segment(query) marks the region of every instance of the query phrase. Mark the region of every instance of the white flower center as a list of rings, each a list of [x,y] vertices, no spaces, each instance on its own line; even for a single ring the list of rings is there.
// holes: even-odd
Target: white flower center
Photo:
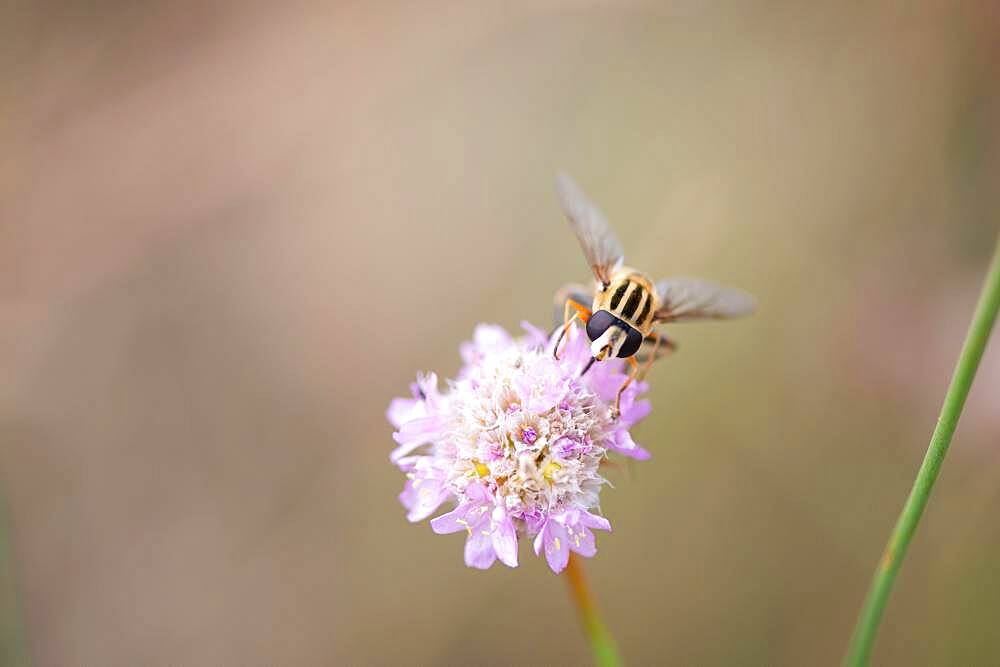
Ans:
[[[542,351],[514,351],[484,360],[466,377],[455,383],[449,396],[452,419],[447,440],[456,453],[447,482],[459,493],[474,479],[486,484],[502,502],[508,512],[519,517],[535,516],[569,506],[591,508],[596,507],[599,489],[605,480],[597,471],[606,451],[604,444],[612,425],[597,396],[577,383],[567,382],[564,390],[554,388],[551,376],[554,366]],[[503,509],[498,508],[493,516],[498,522],[502,517]],[[539,405],[547,405],[542,411],[527,408]],[[518,387],[522,387],[530,396],[519,395]]]

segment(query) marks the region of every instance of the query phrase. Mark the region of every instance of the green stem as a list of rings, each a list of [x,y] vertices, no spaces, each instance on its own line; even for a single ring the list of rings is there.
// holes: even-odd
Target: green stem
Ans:
[[[1000,309],[1000,243],[998,243],[978,304],[941,410],[939,418],[923,462],[879,564],[853,634],[845,664],[851,667],[862,667],[868,664],[883,613],[897,575],[938,476],[985,348]]]
[[[17,589],[13,553],[7,516],[7,506],[2,493],[0,493],[0,665],[15,667],[28,667],[29,662],[18,605]]]
[[[616,646],[599,614],[592,594],[586,582],[579,557],[574,554],[570,554],[569,561],[565,570],[572,597],[578,609],[584,629],[591,647],[595,663],[599,667],[620,667],[623,663]]]

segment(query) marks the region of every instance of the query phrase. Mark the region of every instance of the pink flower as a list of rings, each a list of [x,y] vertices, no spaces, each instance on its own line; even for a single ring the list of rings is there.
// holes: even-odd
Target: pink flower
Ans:
[[[465,561],[467,566],[482,569],[488,569],[497,558],[510,567],[517,567],[517,534],[513,523],[503,506],[497,504],[495,499],[481,484],[473,483],[468,486],[465,492],[466,500],[451,512],[431,520],[431,527],[437,534],[446,534],[465,530],[468,534],[465,547]]]
[[[632,439],[629,431],[623,429],[616,432],[611,440],[608,444],[608,449],[626,456],[639,460],[648,460],[652,455],[646,450],[635,443]]]
[[[408,510],[407,519],[413,523],[427,518],[453,494],[446,484],[445,471],[435,467],[435,461],[429,457],[413,457],[409,459],[400,461],[401,465],[407,472],[408,479],[399,498],[401,502]]]
[[[432,442],[441,436],[442,423],[438,413],[443,402],[437,389],[437,376],[433,373],[420,377],[411,387],[414,398],[410,399],[398,398],[391,402],[386,416],[392,424],[399,429],[393,436],[399,447],[393,451],[390,458],[395,462],[420,446]]]
[[[596,543],[591,528],[610,531],[611,527],[607,519],[579,509],[572,509],[557,515],[550,516],[544,523],[534,541],[534,551],[537,556],[543,549],[550,568],[558,574],[567,566],[570,550],[586,557],[591,557],[596,554]]]
[[[571,328],[559,361],[552,359],[554,339],[526,324],[527,336],[517,340],[495,325],[479,325],[471,341],[460,348],[465,365],[442,394],[435,374],[421,375],[411,387],[412,398],[394,399],[386,415],[397,431],[392,435],[397,445],[389,457],[408,477],[400,497],[411,522],[431,517],[444,503],[454,503],[454,509],[430,521],[435,533],[466,532],[465,564],[485,570],[497,560],[515,568],[519,536],[534,540],[536,556],[544,549],[549,566],[556,572],[563,570],[570,550],[588,558],[597,552],[592,529],[610,530],[610,522],[594,513],[606,481],[599,471],[609,452],[646,460],[650,453],[635,443],[628,430],[650,412],[649,402],[638,398],[647,388],[644,383],[633,383],[623,394],[619,419],[612,419],[611,405],[624,377],[621,360],[609,360],[592,366],[586,374],[580,375],[590,358],[589,343],[579,328]]]

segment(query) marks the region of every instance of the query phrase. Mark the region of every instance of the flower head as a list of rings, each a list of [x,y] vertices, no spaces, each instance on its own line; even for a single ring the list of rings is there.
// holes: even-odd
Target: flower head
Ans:
[[[479,325],[472,340],[460,347],[465,366],[442,394],[435,374],[421,375],[411,387],[412,398],[393,399],[387,414],[397,446],[389,457],[408,477],[400,497],[410,521],[424,520],[450,500],[456,508],[430,521],[435,533],[466,532],[465,563],[485,570],[497,560],[515,568],[519,536],[533,539],[536,556],[544,550],[548,564],[556,573],[565,568],[570,550],[588,558],[597,552],[592,529],[610,530],[610,522],[597,514],[600,491],[606,481],[598,470],[610,451],[641,460],[650,454],[635,443],[627,430],[650,412],[649,402],[637,398],[647,389],[643,383],[632,383],[621,398],[621,415],[613,420],[611,406],[625,378],[620,359],[597,364],[580,376],[591,356],[586,339],[578,329],[571,329],[558,361],[553,358],[554,339],[525,323],[527,335],[517,340],[497,325]]]

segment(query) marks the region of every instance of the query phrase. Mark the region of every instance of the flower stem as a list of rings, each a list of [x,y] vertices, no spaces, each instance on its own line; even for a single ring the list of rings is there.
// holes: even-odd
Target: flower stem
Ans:
[[[0,665],[15,667],[26,667],[30,664],[18,602],[16,574],[8,518],[8,510],[4,496],[0,492]]]
[[[599,667],[617,667],[623,664],[617,648],[597,610],[594,598],[588,586],[579,557],[571,552],[568,564],[565,570],[572,598],[578,609],[585,633],[591,646],[595,664]]]
[[[883,613],[897,575],[939,473],[991,332],[1000,309],[1000,243],[998,243],[978,304],[941,410],[939,418],[923,462],[879,564],[853,634],[845,664],[851,667],[862,667],[868,664]]]

